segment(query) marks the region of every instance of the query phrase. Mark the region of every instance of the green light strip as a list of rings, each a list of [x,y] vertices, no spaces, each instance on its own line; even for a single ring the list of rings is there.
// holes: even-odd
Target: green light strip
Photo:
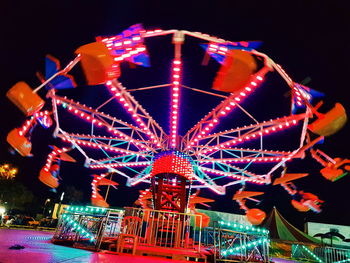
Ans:
[[[312,257],[318,261],[318,262],[323,263],[323,261],[317,256],[306,247],[303,245],[301,245],[302,248],[309,253]]]
[[[72,230],[75,229],[79,232],[78,233],[86,238],[89,238],[90,242],[93,242],[95,239],[94,235],[90,233],[87,229],[83,227],[74,220],[73,217],[70,216],[66,214],[63,214],[62,217],[63,220],[69,224],[72,228]]]
[[[236,254],[242,250],[243,249],[249,248],[262,244],[266,243],[270,243],[270,240],[266,238],[262,238],[260,239],[255,241],[249,242],[245,245],[239,246],[229,249],[225,250],[221,250],[222,255],[226,256],[227,255],[231,255]]]
[[[106,208],[94,207],[90,207],[74,206],[70,206],[65,209],[70,212],[87,213],[95,213],[104,214],[107,210]]]
[[[269,230],[263,228],[259,228],[251,226],[245,225],[240,224],[231,222],[219,221],[220,226],[223,227],[228,227],[231,229],[243,232],[252,232],[255,234],[266,234],[266,236],[269,232]]]

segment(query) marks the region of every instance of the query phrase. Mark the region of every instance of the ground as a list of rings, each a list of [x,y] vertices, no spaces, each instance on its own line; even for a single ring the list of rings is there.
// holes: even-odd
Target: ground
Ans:
[[[142,257],[127,255],[126,254],[120,255],[93,252],[89,251],[51,244],[50,240],[54,232],[28,230],[6,229],[0,229],[0,263],[56,263],[60,262],[79,263],[95,263],[114,262],[119,263],[123,262],[148,263],[164,263],[171,262],[175,263],[186,262],[184,261],[177,261],[151,257]],[[17,244],[23,246],[23,249],[10,249],[8,248]]]

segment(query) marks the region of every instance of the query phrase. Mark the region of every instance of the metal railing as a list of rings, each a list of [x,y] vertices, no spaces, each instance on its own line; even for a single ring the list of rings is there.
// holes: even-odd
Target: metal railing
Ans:
[[[341,262],[350,262],[350,249],[345,249],[330,247],[316,247],[314,251],[316,255],[322,259],[325,263],[332,262],[340,263]]]
[[[183,249],[192,250],[195,252],[200,252],[201,248],[202,220],[202,215],[181,213],[137,208],[125,208],[125,216],[129,216],[141,219],[142,222],[136,232],[139,237],[139,244],[143,246],[149,246],[161,248]]]
[[[121,232],[121,227],[124,214],[124,211],[118,210],[108,210],[105,217],[102,220],[101,226],[98,233],[98,238],[96,246],[96,249],[99,250],[101,246],[101,243],[106,240],[113,240],[117,238]]]
[[[163,255],[180,254],[184,257],[201,259],[209,255],[217,261],[246,262],[268,262],[268,232],[253,227],[240,225],[233,229],[225,228],[223,222],[217,223],[210,227],[202,228],[202,215],[172,212],[128,207],[124,210],[120,210],[92,207],[68,207],[60,219],[53,240],[58,243],[97,250],[104,249],[122,251],[126,249],[135,252]]]
[[[268,233],[261,233],[236,230],[229,229],[225,229],[218,226],[212,227],[211,233],[207,234],[210,243],[212,243],[214,253],[215,257],[215,262],[269,262],[269,237]],[[210,231],[211,230],[207,230],[203,232]]]
[[[54,242],[61,242],[78,246],[80,245],[98,250],[103,239],[109,237],[116,237],[120,232],[120,226],[124,211],[120,210],[111,209],[89,208],[91,207],[73,209],[67,209],[64,214],[60,217],[53,239]]]
[[[202,226],[202,215],[171,212],[128,207],[123,210],[119,210],[85,207],[71,207],[66,209],[64,214],[60,217],[53,239],[57,243],[64,243],[75,246],[82,246],[97,250],[101,248],[108,249],[108,244],[115,244],[121,234],[129,234],[137,237],[138,246],[159,248],[184,249],[188,251],[197,252],[201,252]]]
[[[308,245],[292,244],[292,258],[294,259],[312,262],[329,263],[341,263],[350,262],[350,249],[337,248],[333,247],[321,246],[314,246]]]

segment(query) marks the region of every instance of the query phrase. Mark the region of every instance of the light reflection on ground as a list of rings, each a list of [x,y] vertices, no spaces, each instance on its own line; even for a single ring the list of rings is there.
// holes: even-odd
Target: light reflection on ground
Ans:
[[[7,229],[0,229],[0,263],[54,263],[58,262],[81,263],[102,263],[113,262],[120,263],[124,262],[149,263],[187,262],[185,261],[177,261],[151,257],[142,257],[127,255],[118,255],[99,253],[78,249],[51,244],[50,240],[53,234],[52,232],[29,230]],[[26,247],[23,249],[8,249],[12,246],[17,244]]]

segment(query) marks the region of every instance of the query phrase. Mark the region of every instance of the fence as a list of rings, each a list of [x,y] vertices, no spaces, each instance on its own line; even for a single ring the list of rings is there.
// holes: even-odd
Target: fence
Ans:
[[[117,236],[120,232],[120,226],[124,211],[120,210],[94,207],[77,207],[71,206],[66,208],[64,213],[59,220],[53,239],[54,243],[61,243],[78,246],[81,245],[98,250],[103,238]]]
[[[331,263],[341,263],[350,262],[350,249],[346,249],[330,247],[322,246],[309,246],[297,244],[292,244],[292,258],[294,259],[306,261],[310,262]]]
[[[179,213],[146,209],[132,208],[125,208],[125,217],[133,217],[136,221],[139,217],[141,224],[137,226],[138,228],[135,232],[139,239],[139,244],[143,246],[149,246],[161,248],[168,248],[186,250],[192,250],[195,252],[200,252],[201,248],[202,215]]]
[[[97,250],[104,249],[115,250],[121,252],[125,249],[131,249],[132,253],[155,255],[179,255],[183,258],[194,258],[201,260],[209,256],[213,257],[217,261],[244,262],[268,262],[269,244],[268,230],[240,224],[233,222],[215,222],[212,227],[202,228],[202,215],[171,212],[137,208],[127,208],[121,210],[92,207],[70,207],[65,208],[65,212],[60,219],[53,240],[54,242],[78,247],[82,247]]]
[[[201,248],[201,242],[202,216],[198,215],[152,210],[147,210],[136,208],[125,208],[126,211],[93,207],[77,207],[71,206],[65,209],[65,213],[61,216],[53,238],[53,242],[77,246],[81,245],[92,249],[99,250],[103,245],[103,249],[108,249],[105,244],[110,244],[116,241],[121,234],[128,234],[137,237],[137,245],[145,247],[180,249],[190,250],[194,252],[200,252]]]
[[[221,222],[216,226],[211,229],[213,230],[207,229],[204,232],[204,237],[206,237],[208,243],[207,246],[213,248],[215,257],[215,261],[236,262],[269,262],[269,234],[268,230],[240,224],[233,222]]]

